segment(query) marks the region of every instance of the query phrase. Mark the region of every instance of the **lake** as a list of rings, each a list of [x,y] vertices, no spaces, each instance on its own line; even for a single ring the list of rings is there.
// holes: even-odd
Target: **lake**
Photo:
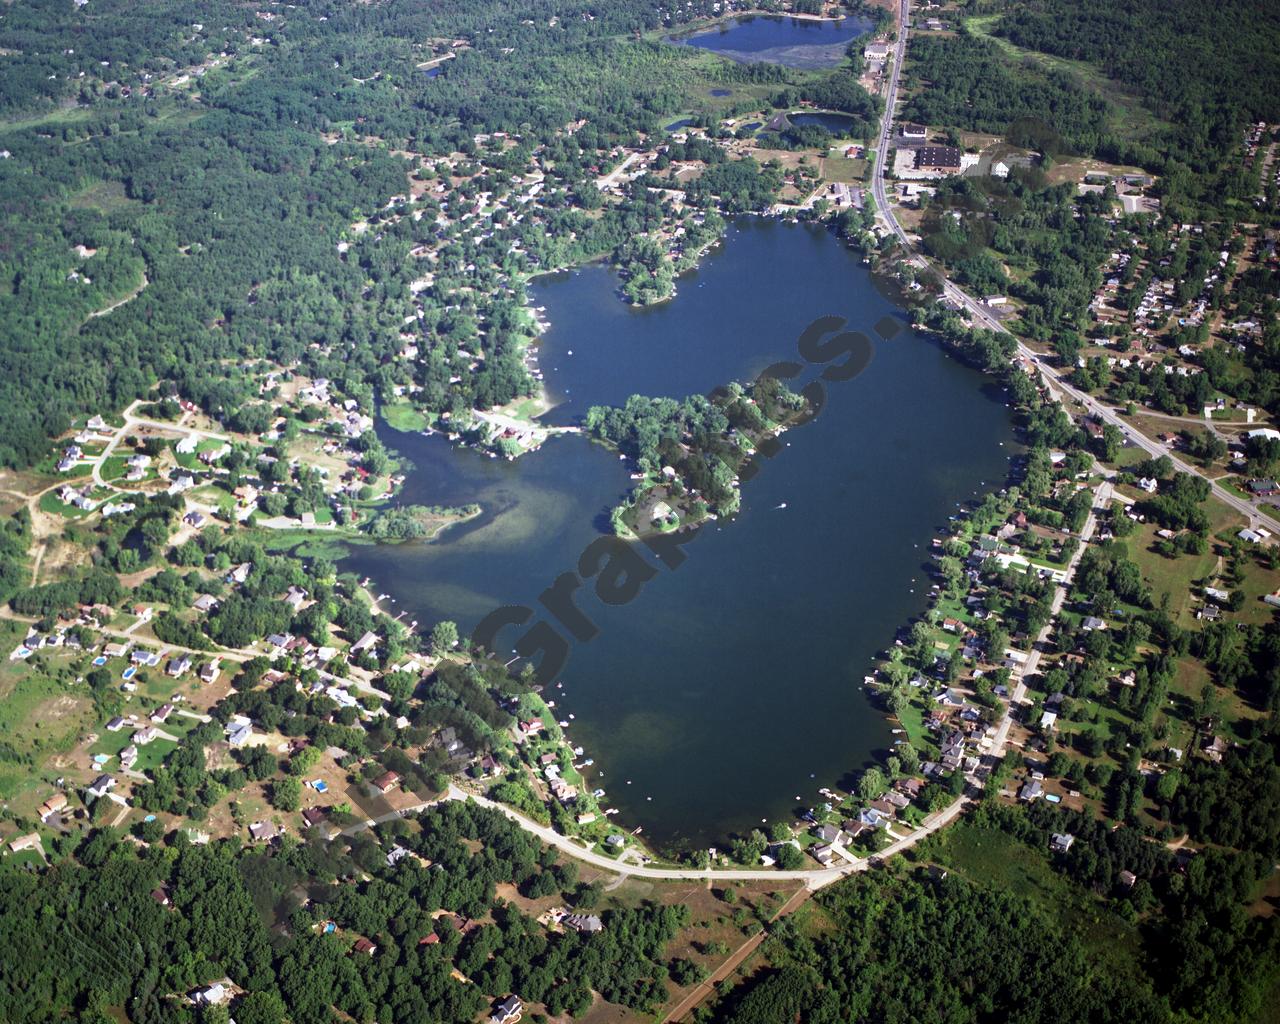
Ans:
[[[854,119],[849,115],[833,112],[799,112],[787,114],[787,119],[791,124],[796,126],[815,125],[823,128],[837,137],[848,135],[854,124]]]
[[[837,66],[845,59],[848,43],[870,32],[873,23],[867,18],[847,17],[839,20],[798,18],[778,16],[742,16],[701,31],[668,37],[667,41],[677,45],[687,45],[709,50],[739,62],[764,62],[805,69]]]
[[[610,805],[661,848],[700,846],[817,801],[817,787],[842,781],[891,744],[889,726],[860,688],[874,654],[891,643],[897,628],[926,609],[928,543],[959,503],[1004,480],[1015,445],[1008,409],[997,388],[913,331],[855,255],[819,227],[743,218],[696,272],[679,278],[677,299],[658,306],[632,309],[619,300],[617,277],[600,265],[539,279],[531,294],[553,325],[541,340],[540,362],[556,405],[547,420],[572,424],[594,403],[622,404],[631,393],[679,397],[752,376],[778,359],[795,358],[797,337],[815,317],[836,313],[875,339],[875,358],[857,380],[827,384],[827,406],[815,420],[784,435],[782,448],[743,489],[742,513],[732,521],[708,524],[686,547],[687,561],[676,570],[662,569],[627,606],[605,608],[586,587],[578,604],[601,630],[593,640],[575,646],[555,697],[561,716],[576,715],[568,734],[594,757]],[[485,514],[428,543],[356,548],[341,568],[370,576],[427,628],[439,618],[454,618],[465,631],[501,604],[529,605],[608,527],[608,511],[630,485],[624,462],[581,437],[561,437],[513,463],[450,447],[443,438],[399,433],[382,424],[379,435],[414,462],[401,501],[425,504],[481,503]],[[872,327],[888,315],[904,328],[891,342],[877,339]],[[501,637],[506,651],[519,635],[512,630]]]

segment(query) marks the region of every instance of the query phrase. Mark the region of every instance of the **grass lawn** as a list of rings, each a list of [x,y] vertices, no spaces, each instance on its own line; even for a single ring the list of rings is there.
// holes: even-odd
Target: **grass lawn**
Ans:
[[[40,510],[48,514],[62,517],[68,519],[83,519],[92,513],[62,501],[56,491],[49,491],[40,497],[39,506]]]
[[[853,159],[840,156],[824,158],[821,162],[822,177],[828,181],[848,183],[862,182],[867,178],[868,164],[865,159]]]
[[[29,664],[16,665],[7,662],[0,673],[0,731],[6,743],[22,755],[30,755],[33,763],[40,764],[49,755],[66,751],[92,723],[94,707],[86,689],[77,692],[37,671]],[[0,793],[8,795],[8,786],[21,784],[23,775],[31,775],[29,764],[24,771],[11,776],[0,772]]]
[[[404,432],[420,432],[428,426],[428,421],[426,416],[407,402],[400,402],[382,406],[382,417],[393,429]]]

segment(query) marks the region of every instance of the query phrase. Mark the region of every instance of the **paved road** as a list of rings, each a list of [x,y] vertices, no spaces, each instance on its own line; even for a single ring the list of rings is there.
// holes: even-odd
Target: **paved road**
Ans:
[[[1153,457],[1168,456],[1178,471],[1199,476],[1209,481],[1215,497],[1245,517],[1252,526],[1268,522],[1253,503],[1234,494],[1212,480],[1194,466],[1168,451],[1163,444],[1145,436],[1125,420],[1116,410],[1051,373],[1041,362],[1038,354],[1010,332],[989,308],[944,278],[944,294],[959,303],[979,325],[992,331],[1014,337],[1019,355],[1030,362],[1053,395],[1068,397],[1078,403],[1103,423],[1109,423],[1120,429],[1126,438]],[[873,193],[878,213],[909,255],[909,262],[921,269],[933,270],[926,259],[916,251],[888,200],[885,178],[892,134],[899,79],[908,37],[907,20],[911,0],[901,0],[900,25],[891,75],[886,95],[886,107],[876,151],[876,169],[873,178]]]
[[[95,458],[92,470],[92,479],[99,487],[107,487],[117,491],[121,490],[103,479],[101,475],[102,468],[124,438],[132,431],[140,427],[192,435],[205,439],[229,441],[229,436],[182,425],[181,421],[175,422],[158,421],[135,416],[132,411],[142,404],[142,400],[136,400],[123,412],[124,426],[114,430],[113,435],[101,454]],[[126,494],[135,494],[138,492],[122,491]]]
[[[785,871],[769,868],[718,869],[660,868],[624,862],[586,848],[573,839],[533,821],[512,808],[478,795],[467,793],[452,783],[442,800],[471,800],[479,805],[498,811],[546,844],[581,862],[617,875],[657,880],[706,881],[717,880],[802,881],[810,892],[821,889],[853,873],[867,870],[871,865],[871,859],[857,858],[835,867]],[[888,845],[872,859],[882,859],[902,852],[954,821],[968,803],[963,797],[926,820],[920,828]],[[352,835],[373,826],[418,812],[439,801],[428,801],[357,823],[339,834]]]
[[[641,158],[642,154],[637,151],[628,155],[619,166],[609,173],[596,180],[596,188],[604,190],[616,183],[631,165]]]
[[[1103,481],[1096,490],[1092,507],[1080,535],[1080,544],[1069,561],[1063,582],[1058,585],[1052,601],[1049,620],[1039,633],[1031,647],[1028,658],[1020,671],[1005,712],[997,728],[992,747],[992,754],[997,759],[1003,756],[1012,722],[1013,708],[1025,702],[1026,690],[1025,678],[1035,673],[1043,646],[1047,643],[1070,588],[1077,567],[1096,528],[1097,510],[1108,508],[1114,486],[1108,481]]]

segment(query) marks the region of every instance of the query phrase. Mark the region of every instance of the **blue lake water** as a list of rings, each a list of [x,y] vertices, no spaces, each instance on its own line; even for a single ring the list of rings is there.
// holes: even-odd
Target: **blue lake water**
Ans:
[[[559,713],[576,715],[568,735],[587,747],[611,805],[662,847],[701,846],[817,801],[817,787],[839,782],[892,742],[887,724],[860,687],[873,655],[891,642],[897,628],[926,607],[925,568],[930,539],[960,502],[1004,479],[1015,440],[1003,394],[908,327],[903,314],[879,291],[859,259],[819,228],[746,218],[698,271],[680,278],[675,301],[639,310],[620,302],[616,276],[601,266],[539,279],[532,298],[553,324],[540,344],[550,394],[561,401],[547,419],[572,424],[596,403],[622,404],[631,393],[679,397],[752,376],[779,359],[796,359],[799,333],[819,315],[838,314],[868,334],[886,316],[903,329],[892,341],[878,341],[870,367],[854,381],[828,384],[828,404],[815,420],[784,435],[782,450],[744,485],[742,513],[732,521],[708,525],[686,547],[687,561],[676,570],[662,569],[629,605],[606,607],[584,586],[578,604],[601,631],[589,642],[575,644],[556,697]],[[438,618],[454,618],[466,633],[489,611],[508,603],[538,608],[536,599],[608,525],[608,511],[630,485],[624,463],[581,437],[562,437],[513,463],[450,447],[443,438],[399,433],[381,425],[382,439],[415,462],[401,501],[423,504],[481,503],[485,514],[431,542],[355,548],[342,569],[369,575],[427,628]],[[512,647],[520,631],[503,633],[501,650]]]
[[[705,30],[668,38],[667,42],[706,49],[739,62],[768,62],[796,68],[834,67],[845,59],[848,43],[871,31],[872,23],[866,18],[848,17],[838,20],[821,20],[774,16],[742,16]]]

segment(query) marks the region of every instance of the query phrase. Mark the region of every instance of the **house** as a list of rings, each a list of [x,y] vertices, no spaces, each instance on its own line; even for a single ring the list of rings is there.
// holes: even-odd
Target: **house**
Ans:
[[[154,710],[149,717],[152,722],[158,724],[164,724],[174,711],[174,707],[172,703],[165,703]]]
[[[166,668],[166,674],[171,677],[176,678],[181,676],[191,669],[192,659],[190,655],[184,653],[176,658],[170,659]]]
[[[355,941],[352,948],[353,952],[371,956],[375,954],[377,950],[377,945],[366,938],[362,936]]]
[[[269,841],[273,840],[281,833],[274,823],[262,821],[251,823],[248,830],[250,837],[255,841]]]
[[[398,787],[401,781],[401,777],[397,772],[389,770],[384,773],[373,780],[372,785],[376,789],[381,793],[385,794]]]
[[[266,639],[266,643],[270,646],[278,650],[282,650],[286,648],[292,639],[292,635],[286,633],[284,634],[271,634]]]
[[[1082,628],[1086,631],[1100,631],[1108,629],[1105,621],[1093,616],[1087,616],[1082,623]]]
[[[529,720],[520,722],[518,727],[522,735],[526,738],[535,736],[543,730],[544,726],[541,718],[534,718]]]
[[[870,833],[875,831],[874,827],[863,822],[852,819],[848,819],[842,823],[842,830],[847,837],[849,841],[857,840],[865,834]]]
[[[207,520],[206,516],[198,510],[192,510],[184,515],[183,522],[197,529],[201,528]]]
[[[1273,479],[1250,480],[1247,486],[1252,495],[1261,497],[1272,496],[1280,493],[1280,485]]]
[[[119,716],[115,716],[106,723],[106,728],[108,731],[115,732],[121,730],[127,723],[125,719]]]
[[[1216,763],[1221,761],[1224,755],[1229,748],[1226,742],[1219,736],[1214,736],[1205,740],[1202,746],[1202,751],[1209,760]]]
[[[198,675],[200,680],[205,683],[213,683],[218,677],[220,673],[219,663],[215,660],[205,664],[200,669]]]
[[[284,599],[287,604],[296,612],[307,599],[308,595],[307,591],[295,586],[290,586]]]
[[[302,818],[306,827],[314,827],[324,823],[327,819],[327,809],[320,807],[311,807],[302,811]]]
[[[1071,834],[1054,833],[1051,837],[1050,847],[1053,852],[1062,853],[1068,852],[1075,840],[1075,836]]]
[[[161,906],[169,906],[171,901],[167,890],[162,885],[152,890],[151,895],[154,901]]]
[[[1124,870],[1119,873],[1118,879],[1121,886],[1126,889],[1132,889],[1136,883],[1137,877],[1132,871]]]
[[[1156,493],[1159,486],[1158,479],[1142,477],[1137,480],[1137,486],[1146,493]]]
[[[603,930],[603,922],[598,916],[592,915],[570,914],[563,918],[562,923],[567,927],[581,933],[593,934]]]
[[[520,1021],[523,1011],[523,1005],[519,997],[513,994],[496,1004],[488,1019],[490,1024],[516,1024]]]
[[[104,796],[112,790],[117,784],[115,779],[110,774],[102,774],[96,778],[93,782],[87,789],[87,793],[95,799]]]
[[[376,645],[378,638],[377,634],[372,631],[368,631],[359,638],[355,643],[351,645],[349,654],[358,654],[366,650],[372,650]]]
[[[911,799],[918,798],[924,787],[922,780],[915,778],[905,778],[900,780],[894,785],[897,790]]]
[[[201,989],[195,990],[191,995],[191,1001],[197,1005],[208,1006],[219,1005],[227,1001],[230,997],[230,993],[220,981]]]
[[[844,837],[840,829],[833,825],[829,824],[825,824],[816,827],[812,830],[812,834],[817,838],[823,842],[832,845],[842,842]]]
[[[820,843],[812,846],[809,851],[816,860],[825,867],[830,866],[835,859],[836,855],[832,844],[828,843]]]
[[[133,735],[132,739],[134,744],[141,746],[149,744],[159,737],[159,730],[153,726],[148,725],[136,731]]]
[[[949,146],[924,146],[916,151],[914,166],[916,170],[946,173],[959,173],[962,167],[961,152],[958,148]]]
[[[861,810],[858,816],[858,820],[861,824],[869,826],[872,828],[888,828],[889,820],[881,812],[872,807]]]
[[[186,435],[175,444],[175,452],[179,454],[194,454],[198,445],[198,440],[197,435]]]
[[[1044,795],[1043,786],[1039,780],[1028,780],[1022,787],[1018,795],[1018,799],[1028,802],[1034,801]]]
[[[59,813],[67,807],[68,799],[65,793],[59,792],[50,797],[39,809],[40,820],[44,822],[54,815]]]
[[[228,573],[225,579],[226,582],[236,584],[244,584],[253,570],[253,563],[247,562],[236,566]]]
[[[243,747],[248,741],[252,734],[252,726],[251,721],[243,716],[233,716],[226,728],[227,743],[233,748]]]
[[[22,836],[18,837],[10,841],[9,846],[11,852],[16,853],[27,851],[40,851],[43,855],[43,849],[39,835],[36,831]]]
[[[901,136],[904,140],[922,142],[927,140],[927,130],[926,126],[910,123],[903,123],[900,128]]]
[[[1057,712],[1047,710],[1042,713],[1040,724],[1041,729],[1046,732],[1056,729],[1056,723],[1058,716]]]
[[[127,771],[132,769],[136,763],[139,756],[138,748],[136,744],[130,744],[121,750],[119,757],[121,768]]]

